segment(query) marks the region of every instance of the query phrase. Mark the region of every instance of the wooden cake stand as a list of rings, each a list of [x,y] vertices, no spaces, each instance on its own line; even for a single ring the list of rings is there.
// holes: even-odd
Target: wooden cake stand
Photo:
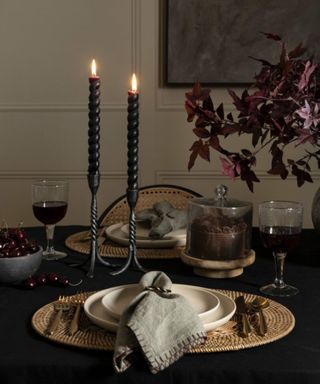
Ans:
[[[191,256],[187,254],[183,251],[181,254],[181,258],[184,263],[193,267],[194,273],[201,276],[213,278],[229,278],[238,276],[243,273],[243,268],[248,266],[254,263],[255,259],[255,252],[251,249],[249,253],[246,257],[236,259],[224,260],[216,260],[197,258]]]

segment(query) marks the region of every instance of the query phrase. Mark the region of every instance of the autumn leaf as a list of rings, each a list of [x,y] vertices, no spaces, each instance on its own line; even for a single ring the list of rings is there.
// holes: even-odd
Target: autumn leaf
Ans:
[[[209,141],[209,144],[213,149],[218,150],[219,150],[220,146],[219,140],[217,136],[213,135],[212,134]]]
[[[315,69],[316,69],[317,65],[313,64],[309,61],[307,61],[305,65],[305,67],[304,71],[301,76],[300,80],[298,84],[298,88],[300,91],[306,87],[309,83],[310,76],[311,76]]]
[[[209,138],[210,136],[210,134],[207,129],[200,127],[196,127],[198,128],[194,128],[193,131],[196,135],[197,137],[202,138]]]
[[[210,153],[209,146],[206,144],[205,144],[200,147],[199,152],[200,157],[209,162],[210,162]]]
[[[264,35],[269,39],[271,39],[277,41],[281,41],[282,39],[279,35],[272,33],[260,32]]]
[[[307,49],[304,47],[303,46],[301,42],[300,42],[298,46],[296,47],[291,51],[290,51],[288,55],[290,59],[293,59],[301,56],[305,53]]]

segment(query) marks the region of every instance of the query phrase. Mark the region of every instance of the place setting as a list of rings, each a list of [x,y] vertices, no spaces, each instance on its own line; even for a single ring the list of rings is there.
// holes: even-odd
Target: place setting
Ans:
[[[186,239],[186,222],[182,228],[174,230],[170,225],[167,229],[168,232],[156,237],[149,237],[152,226],[151,222],[147,220],[139,220],[139,214],[153,209],[153,206],[160,203],[171,204],[174,209],[178,209],[186,213],[189,200],[194,197],[199,196],[199,194],[191,190],[174,185],[154,185],[145,187],[139,188],[139,198],[137,202],[136,229],[136,236],[137,254],[139,258],[151,259],[156,258],[171,259],[180,258],[181,249],[185,247]],[[114,258],[114,257],[125,258],[127,255],[127,251],[129,232],[129,225],[128,220],[129,212],[126,195],[123,195],[110,205],[100,216],[98,220],[98,236],[99,252],[100,256]],[[75,233],[66,238],[65,243],[68,248],[85,255],[90,253],[90,232],[86,231]]]
[[[77,333],[70,334],[70,328],[77,301],[77,294],[64,299],[70,305],[62,315],[59,325],[54,333],[47,332],[57,309],[56,302],[50,303],[41,308],[33,315],[32,322],[33,328],[44,337],[59,343],[87,349],[102,350],[114,350],[116,335],[123,314],[130,304],[140,293],[150,292],[164,301],[177,297],[183,297],[199,320],[206,335],[206,340],[203,344],[190,349],[187,353],[203,353],[236,350],[258,346],[272,342],[287,335],[293,329],[295,322],[293,315],[286,307],[269,298],[262,301],[262,297],[251,294],[233,291],[219,290],[214,290],[197,286],[173,284],[169,293],[159,290],[159,294],[153,289],[142,291],[138,284],[132,284],[108,288],[97,292],[87,292],[81,293],[82,302]],[[148,274],[161,273],[159,272],[149,272]],[[243,300],[239,305],[239,298]],[[156,307],[152,310],[156,313]]]

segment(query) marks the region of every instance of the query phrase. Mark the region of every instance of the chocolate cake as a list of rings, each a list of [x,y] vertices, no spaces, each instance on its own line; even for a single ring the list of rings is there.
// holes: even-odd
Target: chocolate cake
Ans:
[[[198,258],[214,260],[229,260],[243,258],[247,256],[247,225],[242,217],[237,219],[224,216],[203,215],[193,220],[189,228],[187,249],[190,256]]]

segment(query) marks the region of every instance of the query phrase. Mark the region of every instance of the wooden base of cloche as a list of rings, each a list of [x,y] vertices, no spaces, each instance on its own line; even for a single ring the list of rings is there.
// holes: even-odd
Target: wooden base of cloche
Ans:
[[[243,273],[243,268],[248,266],[254,263],[255,259],[255,252],[251,249],[247,257],[243,258],[228,260],[217,260],[203,259],[192,257],[187,254],[183,251],[181,255],[181,258],[184,263],[193,267],[194,273],[201,276],[212,278],[229,278],[238,276]]]

